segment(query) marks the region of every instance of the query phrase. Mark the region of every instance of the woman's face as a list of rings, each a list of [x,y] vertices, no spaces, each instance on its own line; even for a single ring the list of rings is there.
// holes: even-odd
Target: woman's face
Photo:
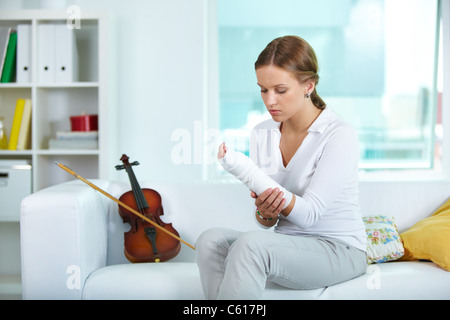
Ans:
[[[308,83],[302,84],[289,72],[276,66],[268,65],[257,69],[256,72],[257,82],[261,89],[261,94],[264,104],[274,120],[277,122],[283,122],[293,117],[299,111],[305,108],[307,100],[304,95],[314,89],[313,85]]]

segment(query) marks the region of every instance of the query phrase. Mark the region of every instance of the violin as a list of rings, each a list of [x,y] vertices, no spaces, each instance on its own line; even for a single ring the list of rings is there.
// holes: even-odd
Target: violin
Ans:
[[[160,218],[163,214],[162,200],[160,194],[156,191],[152,189],[141,189],[136,177],[131,167],[140,164],[136,161],[129,163],[129,157],[124,154],[121,158],[123,165],[117,165],[115,169],[120,170],[125,169],[128,175],[132,190],[125,193],[118,200],[135,210],[129,210],[125,206],[119,205],[119,214],[124,223],[130,224],[130,230],[124,233],[124,254],[129,261],[134,263],[143,262],[162,262],[167,261],[173,258],[179,253],[181,246],[178,233],[171,223],[165,223]],[[143,219],[132,211],[136,211],[148,219]],[[167,232],[160,230],[164,228]],[[154,225],[159,226],[157,229]],[[148,220],[153,222],[152,224]]]
[[[137,217],[138,217],[152,225],[157,229],[175,239],[176,239],[189,247],[194,250],[197,250],[194,246],[185,241],[178,236],[166,229],[161,226],[155,222],[128,205],[120,201],[113,196],[86,179],[65,165],[61,163],[55,162],[56,165],[68,173],[86,184],[90,187],[102,194],[111,200],[115,202],[121,207],[127,210],[132,213]]]

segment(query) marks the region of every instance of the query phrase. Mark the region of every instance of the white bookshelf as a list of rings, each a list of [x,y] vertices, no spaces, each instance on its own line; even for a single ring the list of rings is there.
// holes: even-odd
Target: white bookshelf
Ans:
[[[16,27],[20,24],[31,25],[31,81],[27,83],[0,83],[0,116],[3,116],[9,139],[17,98],[32,99],[31,149],[19,151],[11,150],[0,150],[0,160],[27,160],[32,167],[32,183],[30,193],[74,178],[53,163],[58,162],[64,163],[88,179],[108,179],[114,170],[114,164],[118,161],[113,145],[116,130],[113,126],[115,112],[108,101],[109,62],[108,57],[108,34],[109,24],[107,16],[104,12],[80,10],[80,29],[74,29],[78,53],[78,78],[77,82],[55,83],[41,83],[38,76],[39,34],[38,29],[41,24],[66,23],[70,17],[66,11],[42,10],[0,11],[0,27]],[[80,115],[83,111],[87,114],[98,114],[98,149],[49,149],[49,140],[56,137],[56,131],[70,131],[70,116]],[[15,267],[4,268],[0,263],[0,294],[17,294],[17,282],[20,282],[20,255],[15,252],[5,252],[18,260]],[[17,234],[19,220],[2,219],[0,214],[0,229],[14,229]],[[12,240],[2,238],[7,237],[19,239],[18,235],[0,235],[0,242]],[[16,209],[20,212],[20,202]],[[0,261],[7,258],[1,256]]]
[[[68,166],[78,170],[80,174],[90,178],[107,178],[111,170],[108,166],[111,149],[110,143],[113,132],[110,127],[111,112],[108,103],[108,54],[107,39],[108,23],[106,14],[102,12],[89,12],[81,11],[80,29],[74,29],[77,43],[79,65],[78,69],[79,77],[77,82],[63,83],[39,83],[38,78],[38,45],[39,39],[38,28],[39,24],[66,23],[70,15],[64,11],[40,10],[22,10],[18,11],[0,11],[0,27],[16,27],[20,24],[30,24],[32,31],[32,43],[31,52],[32,62],[30,83],[6,83],[0,84],[0,115],[4,115],[6,126],[10,132],[14,115],[15,105],[18,98],[27,98],[32,100],[32,144],[30,150],[16,151],[0,150],[0,159],[28,159],[32,167],[33,192],[73,178],[69,176],[57,173],[58,168],[53,165],[55,161],[66,161]],[[62,150],[49,149],[49,140],[54,137],[57,131],[70,130],[70,116],[78,115],[82,113],[99,114],[99,146],[97,150]]]

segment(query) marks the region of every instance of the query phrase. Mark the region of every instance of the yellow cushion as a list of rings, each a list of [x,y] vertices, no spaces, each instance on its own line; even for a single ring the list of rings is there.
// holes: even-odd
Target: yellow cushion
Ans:
[[[404,255],[400,260],[417,260],[419,259],[430,260],[446,270],[450,271],[450,197],[446,202],[429,217],[420,221],[408,230],[400,234],[403,244],[405,250]]]

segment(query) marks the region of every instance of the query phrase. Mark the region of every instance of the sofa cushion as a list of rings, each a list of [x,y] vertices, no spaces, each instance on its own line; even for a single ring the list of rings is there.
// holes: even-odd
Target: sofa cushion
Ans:
[[[450,198],[429,217],[418,222],[408,230],[402,233],[401,236],[405,249],[405,255],[401,260],[415,260],[419,259],[430,260],[449,271],[450,271]]]
[[[122,264],[109,266],[98,269],[90,275],[85,284],[82,295],[82,299],[105,300],[138,300],[142,299],[149,300],[193,300],[204,299],[199,276],[198,269],[196,263],[182,262],[168,262],[166,263],[156,263]]]
[[[368,238],[367,245],[367,258],[369,264],[375,263],[379,263],[396,260],[403,256],[404,252],[404,249],[393,217],[380,215],[376,216],[363,217],[364,222]]]
[[[312,290],[296,290],[288,289],[271,282],[267,283],[262,299],[266,300],[333,299],[444,299],[450,299],[450,274],[433,263],[429,262],[409,261],[403,262],[396,261],[380,264],[370,265],[365,275],[356,278],[333,286]],[[90,275],[85,284],[82,295],[83,299],[137,299],[160,300],[204,300],[197,264],[192,262],[168,262],[164,263],[123,264],[104,267],[97,270]]]
[[[290,290],[273,283],[268,284],[262,298],[266,300],[285,299],[283,300],[309,299],[332,300],[421,300],[450,299],[450,274],[432,262],[408,261],[400,261],[396,261],[379,264],[369,265],[366,274],[348,281],[324,288],[312,290]]]

